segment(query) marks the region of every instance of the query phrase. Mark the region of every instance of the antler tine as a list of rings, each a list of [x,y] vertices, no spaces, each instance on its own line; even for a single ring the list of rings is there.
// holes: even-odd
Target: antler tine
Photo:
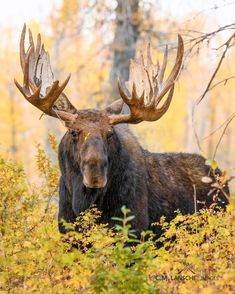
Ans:
[[[23,95],[31,104],[36,105],[39,98],[40,92],[40,88],[42,87],[38,87],[32,95],[30,90],[29,83],[30,85],[29,75],[29,66],[30,56],[32,52],[32,48],[31,45],[27,51],[26,56],[24,60],[24,64],[23,75],[24,73],[23,82],[23,87],[20,85],[16,79],[14,79],[15,84],[20,91]]]
[[[63,92],[63,91],[68,83],[71,75],[70,74],[60,86],[59,81],[55,80],[50,64],[49,55],[45,50],[41,42],[41,37],[38,33],[36,47],[34,42],[31,30],[28,31],[29,39],[29,48],[25,54],[25,43],[26,25],[24,24],[21,35],[20,42],[20,61],[23,74],[23,87],[15,80],[15,83],[18,89],[29,102],[42,111],[47,114],[54,117],[58,117],[58,111],[63,111],[59,116],[63,121],[74,116],[77,110],[71,103]],[[67,111],[70,115],[63,115]]]
[[[63,85],[59,86],[59,81],[57,80],[55,81],[50,89],[46,95],[44,99],[48,104],[51,110],[53,106],[53,105],[57,99],[63,91],[66,86],[68,83],[71,76],[70,73],[69,75],[66,79],[62,84]]]
[[[59,81],[55,81],[50,89],[46,95],[43,99],[41,99],[40,94],[41,86],[37,87],[33,93],[31,94],[29,86],[29,66],[28,68],[31,50],[29,50],[25,60],[24,78],[23,87],[19,84],[17,80],[14,80],[15,83],[17,87],[26,99],[27,100],[32,104],[45,113],[51,116],[57,117],[56,113],[53,108],[53,106],[55,102],[61,94],[68,83],[71,75],[68,76],[61,86],[59,86]],[[67,115],[66,118],[68,117]]]
[[[33,52],[35,51],[34,41],[33,38],[32,33],[30,29],[28,29],[28,31],[29,35],[28,33],[29,39],[29,43],[32,48]]]
[[[164,55],[162,67],[160,70],[158,77],[159,84],[161,84],[163,81],[164,76],[166,67],[167,65],[168,50],[168,46],[166,45],[164,53]]]
[[[135,81],[133,84],[132,93],[132,97],[131,102],[134,103],[135,103],[136,99],[138,101],[139,98],[137,93]]]
[[[182,63],[183,59],[184,49],[183,39],[182,39],[181,35],[178,34],[178,45],[176,61],[174,66],[167,80],[163,83],[161,91],[158,94],[158,99],[161,99],[169,90],[172,85],[175,81],[178,75],[181,68]]]
[[[119,93],[124,102],[128,105],[130,105],[131,100],[130,100],[126,94],[124,93],[120,79],[118,79],[118,83],[117,81]]]
[[[26,24],[24,24],[21,35],[20,42],[20,59],[21,67],[24,74],[26,60],[27,56],[27,53],[30,49],[30,53],[27,67],[31,67],[27,74],[28,76],[29,82],[29,86],[33,89],[31,90],[36,91],[37,87],[32,76],[31,78],[34,68],[35,60],[37,56],[35,54],[35,48],[31,30],[29,28],[29,43],[30,45],[26,53],[25,52],[25,40],[26,28]],[[30,59],[34,59],[33,60],[31,63]],[[37,49],[37,50],[41,51],[38,49]]]
[[[165,50],[161,69],[158,63],[155,65],[152,60],[150,52],[150,43],[147,47],[147,64],[145,65],[143,56],[138,60],[131,62],[130,67],[130,78],[127,83],[129,92],[131,93],[131,97],[128,97],[123,90],[120,81],[118,81],[118,87],[120,95],[125,103],[130,107],[130,114],[126,115],[114,115],[110,116],[110,124],[127,123],[135,124],[144,121],[154,121],[160,119],[169,108],[174,92],[174,84],[180,70],[183,61],[184,47],[182,37],[178,34],[178,46],[175,64],[169,76],[165,82],[163,82],[164,74],[167,66],[168,46]],[[163,98],[168,92],[168,95],[165,101],[161,107],[157,108]],[[138,96],[141,90],[141,96]]]
[[[35,106],[37,101],[38,101],[40,93],[40,88],[42,87],[38,87],[36,91],[32,94],[27,90],[29,89],[25,89],[27,88],[23,86],[23,87],[20,85],[16,79],[14,79],[14,82],[16,86],[23,95],[27,101],[28,101],[33,105]]]
[[[160,117],[159,118],[167,111],[169,107],[173,96],[174,90],[175,85],[173,84],[170,89],[169,93],[165,101],[161,107],[159,108],[156,107],[159,105],[160,101],[157,101],[157,103],[155,103],[155,107],[157,112]]]
[[[24,73],[23,82],[23,87],[25,87],[29,92],[30,94],[29,82],[30,84],[29,71],[29,66],[30,56],[32,52],[32,49],[34,49],[30,46],[27,51],[25,60],[24,61],[25,63],[24,64],[23,75]]]
[[[24,24],[21,35],[20,42],[20,62],[22,70],[24,69],[26,55],[25,50],[25,43],[24,45],[25,41],[26,25],[27,24]]]

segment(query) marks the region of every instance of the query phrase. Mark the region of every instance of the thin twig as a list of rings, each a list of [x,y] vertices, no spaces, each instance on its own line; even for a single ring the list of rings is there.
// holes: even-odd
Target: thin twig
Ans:
[[[50,204],[51,204],[51,201],[54,195],[57,190],[57,188],[55,188],[53,192],[48,196],[46,207],[45,206],[44,213],[46,214],[48,212]]]
[[[232,120],[235,116],[235,112],[227,119],[225,120],[227,121],[225,121],[217,128],[208,135],[202,139],[202,141],[207,139],[213,135],[218,131],[232,118]]]
[[[230,76],[232,77],[226,78],[216,83],[212,86],[209,88],[209,92],[210,91],[219,85],[223,83],[225,85],[226,85],[228,81],[235,78],[235,76]]]
[[[211,87],[212,84],[219,70],[227,52],[230,47],[230,43],[234,37],[235,35],[235,33],[234,32],[230,38],[222,45],[225,46],[226,46],[217,65],[215,70],[211,77],[211,78],[206,88],[201,96],[197,99],[196,104],[198,105],[204,98]]]
[[[209,12],[213,10],[217,10],[225,7],[230,5],[234,5],[235,3],[235,1],[231,1],[233,2],[226,3],[222,5],[214,5],[211,7],[206,8],[197,12],[196,14],[189,18],[183,21],[182,24],[189,22],[192,22],[190,21],[194,20],[200,16],[200,15],[206,13],[204,12]]]
[[[192,114],[192,123],[194,135],[196,139],[197,144],[200,151],[202,151],[202,150],[199,137],[195,126],[195,112],[196,106],[198,106],[202,100],[203,100],[210,89],[214,87],[212,84],[221,66],[227,52],[230,47],[230,43],[231,43],[235,36],[235,33],[233,33],[223,45],[225,48],[217,65],[215,70],[210,79],[202,95],[197,99],[195,104],[193,105]],[[216,152],[218,148],[217,146],[216,150]],[[222,139],[221,137],[221,139],[220,142]]]
[[[193,196],[194,198],[194,211],[196,214],[197,210],[197,205],[196,192],[196,188],[195,184],[193,184],[193,188],[194,192]]]
[[[197,105],[194,105],[192,109],[192,127],[195,139],[196,139],[196,142],[199,149],[199,151],[203,153],[203,151],[201,147],[200,140],[196,129],[195,122],[195,111],[196,107],[195,106]]]
[[[225,128],[224,128],[222,133],[216,145],[216,146],[212,159],[213,157],[213,161],[214,160],[218,149],[224,135],[229,125],[232,121],[235,116],[234,114],[228,121],[225,126]]]

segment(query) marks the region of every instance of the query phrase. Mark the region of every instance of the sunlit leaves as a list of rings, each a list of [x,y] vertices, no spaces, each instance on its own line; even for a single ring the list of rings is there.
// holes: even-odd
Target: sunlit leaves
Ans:
[[[160,290],[169,293],[188,293],[187,288],[193,293],[198,293],[202,289],[212,293],[221,292],[235,287],[234,249],[235,245],[235,212],[232,204],[228,206],[227,212],[219,211],[205,210],[201,213],[185,216],[179,213],[175,219],[169,224],[164,216],[157,225],[162,227],[164,234],[157,240],[162,242],[162,247],[157,248],[151,232],[142,232],[140,240],[135,238],[136,232],[132,229],[131,224],[135,219],[128,208],[124,207],[120,208],[120,217],[112,218],[116,223],[116,229],[110,230],[106,224],[99,224],[100,212],[94,207],[80,215],[75,224],[68,225],[70,232],[65,235],[60,235],[57,226],[57,206],[50,204],[46,214],[44,195],[48,195],[54,186],[53,180],[57,182],[57,178],[51,177],[50,171],[53,166],[41,148],[38,162],[40,171],[44,174],[49,185],[36,190],[28,185],[22,167],[4,159],[0,158],[0,183],[1,187],[0,218],[0,291],[26,293],[38,292],[65,293],[83,292],[90,293],[155,293]],[[44,159],[46,164],[41,163]]]

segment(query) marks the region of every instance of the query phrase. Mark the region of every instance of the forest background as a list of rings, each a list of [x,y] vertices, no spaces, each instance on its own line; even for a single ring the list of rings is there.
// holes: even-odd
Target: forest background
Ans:
[[[145,50],[147,42],[151,42],[154,61],[162,60],[165,44],[169,44],[169,69],[174,62],[178,32],[183,36],[185,44],[185,58],[180,77],[177,83],[172,104],[167,114],[157,122],[144,122],[136,126],[131,127],[143,146],[154,152],[198,152],[210,159],[216,159],[220,166],[232,176],[234,175],[235,157],[234,149],[235,143],[235,122],[233,118],[235,110],[235,74],[233,65],[235,61],[234,38],[235,25],[232,13],[235,6],[235,1],[168,1],[140,0],[122,1],[56,0],[52,1],[7,1],[1,9],[0,30],[1,34],[0,55],[1,66],[0,71],[0,104],[1,118],[0,131],[1,135],[0,152],[3,155],[23,163],[25,170],[30,181],[39,181],[35,162],[36,144],[40,143],[51,153],[48,137],[48,131],[60,139],[66,130],[60,121],[44,116],[40,119],[41,113],[24,100],[14,85],[13,77],[20,81],[22,77],[19,60],[19,45],[20,32],[25,21],[35,36],[40,31],[46,48],[50,53],[51,60],[56,78],[62,81],[69,73],[73,74],[65,93],[78,108],[101,108],[118,97],[116,85],[118,76],[125,82],[128,78],[129,59],[138,56],[138,50]]]
[[[49,0],[19,1],[9,0],[1,3],[0,18],[0,110],[1,116],[0,135],[0,293],[7,293],[186,293],[235,293],[235,212],[234,208],[235,174],[235,68],[235,21],[234,17],[235,1],[231,0],[128,0],[79,0]],[[22,81],[19,57],[19,44],[20,34],[24,23],[31,28],[34,38],[40,32],[46,48],[49,52],[56,79],[63,81],[68,74],[73,74],[65,92],[77,108],[102,108],[119,97],[117,90],[117,77],[124,82],[128,79],[129,59],[139,55],[139,50],[145,50],[147,44],[151,41],[153,59],[161,62],[166,43],[169,49],[169,72],[175,60],[178,32],[183,36],[185,47],[184,62],[179,79],[176,83],[174,97],[168,112],[158,121],[141,123],[131,127],[143,147],[155,152],[194,152],[204,154],[213,170],[218,164],[224,172],[221,177],[221,183],[211,183],[212,189],[219,187],[230,177],[231,203],[225,211],[204,210],[190,215],[183,215],[179,212],[176,218],[168,224],[163,215],[158,224],[164,231],[159,240],[163,245],[158,249],[150,231],[142,232],[141,239],[137,240],[128,222],[134,218],[128,208],[121,207],[123,218],[118,220],[115,232],[96,222],[101,214],[94,207],[79,216],[78,221],[79,232],[72,231],[65,235],[59,234],[57,221],[58,209],[58,182],[60,174],[56,157],[58,144],[66,129],[60,121],[44,115],[24,99],[15,86],[13,80]],[[134,242],[136,246],[126,246]],[[73,225],[68,225],[71,230]]]

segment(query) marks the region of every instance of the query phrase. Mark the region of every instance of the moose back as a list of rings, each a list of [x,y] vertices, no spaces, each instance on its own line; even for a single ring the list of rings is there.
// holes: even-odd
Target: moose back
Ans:
[[[51,68],[48,54],[41,43],[41,38],[39,34],[36,47],[29,29],[29,49],[25,52],[24,44],[26,28],[25,25],[21,34],[20,47],[20,60],[24,78],[23,87],[15,80],[16,86],[27,100],[46,114],[64,121],[68,130],[62,139],[59,148],[59,163],[61,172],[59,194],[59,229],[63,234],[66,230],[61,221],[74,222],[80,213],[95,204],[102,213],[101,221],[113,226],[114,222],[111,217],[121,216],[121,206],[126,205],[135,217],[132,224],[138,233],[151,228],[151,224],[164,215],[169,220],[175,216],[175,211],[179,210],[184,214],[192,213],[202,208],[208,207],[213,203],[223,208],[229,203],[226,196],[229,192],[227,185],[212,194],[210,184],[202,182],[202,178],[210,174],[210,169],[205,163],[205,159],[201,156],[196,154],[176,153],[151,153],[141,147],[136,138],[128,128],[127,124],[135,124],[145,121],[155,121],[159,119],[168,111],[173,95],[175,82],[179,74],[183,60],[184,46],[182,38],[178,35],[178,49],[175,63],[167,79],[164,79],[168,52],[166,47],[162,66],[156,65],[152,62],[149,45],[147,49],[147,58],[142,56],[137,60],[131,60],[129,80],[126,85],[130,95],[126,94],[119,80],[118,87],[121,98],[102,110],[87,109],[78,111],[71,103],[63,91],[69,81],[70,75],[61,85],[55,80]],[[129,114],[122,114],[123,101],[129,108]],[[218,169],[215,173],[211,173],[213,180],[221,173]]]

